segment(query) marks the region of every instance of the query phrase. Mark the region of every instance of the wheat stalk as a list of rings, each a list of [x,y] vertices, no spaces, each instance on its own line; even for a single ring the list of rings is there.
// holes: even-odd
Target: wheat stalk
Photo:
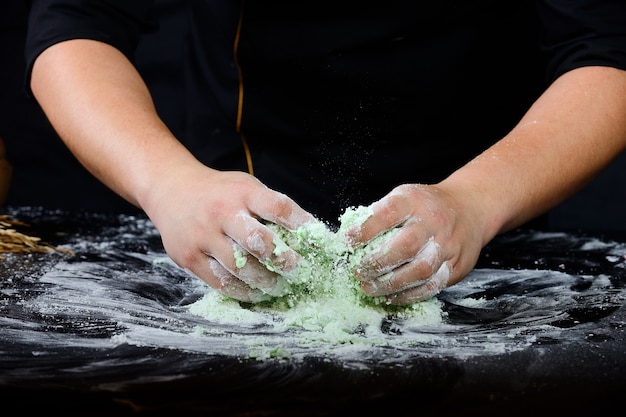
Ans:
[[[34,252],[41,253],[48,253],[57,251],[67,253],[73,253],[71,250],[53,246],[43,241],[38,237],[27,235],[17,231],[14,226],[28,227],[28,224],[14,219],[9,215],[0,215],[0,259],[4,259],[1,253],[30,253]]]

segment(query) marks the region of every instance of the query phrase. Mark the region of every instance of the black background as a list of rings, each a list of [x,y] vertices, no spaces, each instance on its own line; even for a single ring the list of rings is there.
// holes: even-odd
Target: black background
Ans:
[[[132,212],[137,210],[90,176],[67,150],[48,123],[35,102],[26,95],[24,87],[24,63],[23,48],[26,26],[26,16],[23,0],[3,0],[0,4],[0,137],[6,142],[8,157],[14,167],[14,175],[7,202],[7,206],[43,206],[52,208],[79,209],[98,211]],[[182,106],[178,105],[184,98],[182,89],[178,88],[182,83],[183,42],[185,31],[183,16],[189,1],[156,0],[161,21],[160,31],[145,37],[137,52],[137,63],[151,90],[161,116],[175,133],[182,132],[183,121]],[[626,186],[626,153],[619,157],[587,187],[552,211],[549,216],[551,229],[614,232],[626,231]]]

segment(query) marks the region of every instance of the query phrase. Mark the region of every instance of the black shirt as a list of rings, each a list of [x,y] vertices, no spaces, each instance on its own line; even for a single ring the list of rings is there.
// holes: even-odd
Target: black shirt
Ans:
[[[375,3],[350,0],[329,1],[257,0],[242,1],[198,0],[190,3],[185,60],[185,126],[178,132],[182,142],[202,161],[213,168],[248,170],[244,142],[249,146],[253,173],[271,188],[287,193],[308,210],[332,223],[347,206],[368,204],[382,197],[396,185],[409,182],[430,183],[441,180],[507,133],[550,81],[567,71],[585,65],[605,65],[626,69],[626,1],[590,0],[503,1],[499,0],[416,2],[396,0]],[[28,69],[40,51],[57,42],[74,38],[96,39],[113,44],[131,59],[143,33],[155,30],[156,19],[150,1],[134,0],[99,1],[33,0],[26,53]]]

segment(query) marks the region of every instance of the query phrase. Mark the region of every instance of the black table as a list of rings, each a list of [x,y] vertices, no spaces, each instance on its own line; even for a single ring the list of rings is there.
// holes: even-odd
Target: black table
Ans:
[[[626,238],[518,230],[499,237],[485,249],[476,268],[464,281],[438,295],[447,316],[442,324],[388,333],[388,344],[367,350],[298,345],[296,336],[234,326],[222,326],[223,333],[198,334],[196,330],[221,327],[189,312],[187,307],[205,294],[207,286],[167,261],[157,232],[146,218],[96,213],[52,211],[35,207],[5,208],[6,212],[31,225],[28,232],[52,244],[70,248],[73,252],[9,254],[0,263],[0,394],[3,406],[14,406],[21,411],[88,415],[220,415],[229,416],[412,415],[432,416],[473,415],[578,415],[607,412],[619,406],[626,376],[625,301],[626,295]],[[290,357],[256,358],[250,354],[250,341],[264,340],[284,347],[291,352]]]

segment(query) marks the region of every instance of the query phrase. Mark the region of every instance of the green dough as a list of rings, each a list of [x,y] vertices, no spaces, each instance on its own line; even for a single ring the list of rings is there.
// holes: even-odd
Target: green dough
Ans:
[[[395,230],[390,230],[364,246],[353,249],[346,244],[344,235],[348,227],[364,222],[372,214],[368,207],[348,208],[340,219],[340,228],[335,233],[322,223],[310,223],[293,232],[274,224],[268,224],[280,240],[275,242],[278,254],[289,246],[302,256],[303,262],[294,270],[287,274],[281,274],[287,285],[286,294],[257,304],[241,303],[211,291],[202,299],[190,306],[191,312],[218,323],[257,324],[270,322],[279,332],[297,328],[303,331],[302,337],[324,343],[354,343],[367,339],[369,344],[382,340],[381,323],[389,319],[409,321],[413,325],[440,323],[443,316],[440,302],[435,298],[405,306],[395,306],[388,304],[384,298],[367,296],[360,290],[359,281],[350,273],[364,255],[377,249]],[[246,261],[239,261],[242,256],[235,251],[235,257],[238,265]],[[271,263],[267,263],[268,270],[276,270]]]

